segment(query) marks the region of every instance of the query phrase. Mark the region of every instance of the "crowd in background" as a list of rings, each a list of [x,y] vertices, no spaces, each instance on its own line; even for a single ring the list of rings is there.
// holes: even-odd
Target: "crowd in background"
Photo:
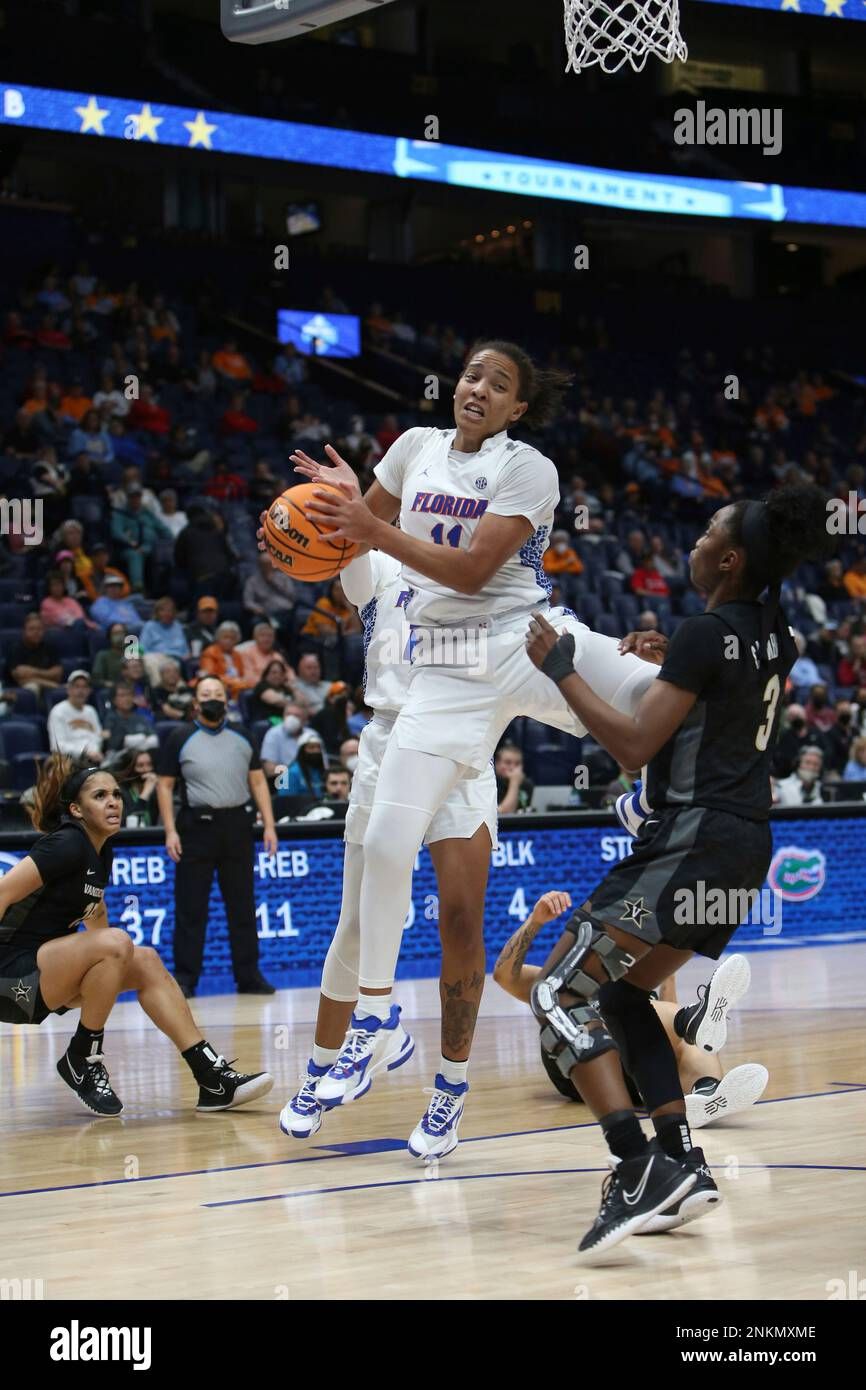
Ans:
[[[375,463],[405,428],[432,421],[426,403],[374,414],[331,386],[290,343],[273,349],[200,333],[192,306],[141,286],[108,284],[84,262],[46,268],[37,280],[6,294],[0,331],[0,494],[10,503],[41,503],[42,542],[9,525],[0,545],[0,785],[7,824],[49,749],[113,766],[123,779],[129,824],[155,821],[154,753],[169,730],[193,718],[196,680],[218,674],[229,694],[229,717],[254,730],[280,815],[339,810],[349,793],[359,734],[370,714],[363,701],[363,628],[337,580],[311,587],[277,572],[256,549],[257,514],[296,480],[289,455],[298,447],[318,456],[331,441],[368,484]],[[688,583],[688,551],[709,516],[721,503],[802,477],[849,501],[866,494],[866,427],[860,406],[814,369],[782,370],[770,349],[746,350],[735,396],[712,352],[687,349],[653,367],[658,383],[633,396],[609,391],[616,348],[602,320],[579,320],[568,349],[545,354],[545,365],[570,367],[576,380],[559,421],[533,441],[554,459],[561,476],[561,504],[543,563],[553,598],[611,637],[639,627],[670,634],[682,617],[703,607]],[[826,567],[804,566],[783,593],[800,654],[788,684],[774,769],[778,805],[815,803],[866,792],[866,550],[854,528]],[[501,812],[609,803],[631,780],[600,748],[521,719],[509,729],[496,760]],[[375,304],[362,311],[367,351],[453,381],[470,344],[456,329]],[[318,306],[325,312],[360,311],[329,288]]]

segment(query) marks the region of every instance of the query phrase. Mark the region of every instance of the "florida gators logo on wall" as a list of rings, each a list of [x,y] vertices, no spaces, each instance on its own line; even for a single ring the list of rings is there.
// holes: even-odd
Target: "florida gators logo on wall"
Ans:
[[[795,902],[804,901],[817,895],[826,882],[826,858],[820,851],[791,846],[778,849],[773,857],[767,877],[767,882],[771,889],[786,901]]]

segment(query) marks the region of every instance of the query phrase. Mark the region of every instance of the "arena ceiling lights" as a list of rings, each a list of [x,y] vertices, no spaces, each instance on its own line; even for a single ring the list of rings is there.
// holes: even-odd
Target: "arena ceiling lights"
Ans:
[[[866,227],[866,193],[736,181],[639,174],[397,137],[181,107],[141,100],[6,84],[1,89],[0,125],[47,130],[96,139],[118,139],[367,173],[636,212],[844,227]]]
[[[221,24],[224,35],[233,42],[252,44],[269,43],[293,37],[383,6],[394,0],[220,0]]]

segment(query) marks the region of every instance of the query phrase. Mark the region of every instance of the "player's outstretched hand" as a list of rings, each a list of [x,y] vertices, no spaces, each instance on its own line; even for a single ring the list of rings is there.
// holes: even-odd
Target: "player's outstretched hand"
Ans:
[[[659,664],[663,663],[669,644],[669,639],[663,634],[653,630],[651,631],[634,631],[627,634],[619,643],[619,650],[621,654],[633,653],[645,660]]]
[[[550,891],[541,896],[533,908],[532,915],[535,922],[539,924],[544,924],[558,917],[572,906],[571,896],[567,892],[555,891]]]
[[[323,522],[330,528],[335,528],[329,533],[328,540],[343,539],[362,544],[373,544],[376,519],[362,498],[358,489],[354,494],[341,480],[336,490],[322,488],[317,490],[304,509],[307,518]]]
[[[361,496],[361,491],[357,476],[349,463],[341,457],[332,445],[325,445],[325,452],[330,462],[326,464],[317,462],[300,449],[291,454],[290,458],[295,467],[295,471],[315,482],[334,484],[344,484],[352,489],[354,495]]]

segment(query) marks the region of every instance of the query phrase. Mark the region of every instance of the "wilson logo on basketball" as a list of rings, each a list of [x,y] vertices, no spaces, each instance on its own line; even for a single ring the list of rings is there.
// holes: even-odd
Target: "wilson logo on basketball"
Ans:
[[[812,898],[820,892],[826,881],[826,857],[819,851],[807,850],[792,845],[778,849],[773,858],[766,878],[770,888],[784,900],[796,902]]]

